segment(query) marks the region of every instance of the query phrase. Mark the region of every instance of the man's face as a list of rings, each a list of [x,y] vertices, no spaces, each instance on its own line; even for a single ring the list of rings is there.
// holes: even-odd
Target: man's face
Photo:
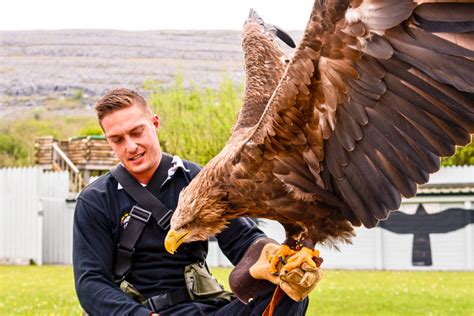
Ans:
[[[141,107],[135,105],[109,114],[103,118],[101,123],[104,130],[106,138],[119,159],[128,171],[140,182],[147,184],[160,163],[161,151],[159,142],[156,133],[159,127],[159,120],[157,116],[145,112]]]

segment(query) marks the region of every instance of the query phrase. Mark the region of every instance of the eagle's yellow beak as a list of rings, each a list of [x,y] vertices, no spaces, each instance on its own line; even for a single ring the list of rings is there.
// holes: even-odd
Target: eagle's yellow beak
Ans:
[[[167,235],[164,242],[165,248],[170,254],[174,254],[174,253],[179,247],[183,242],[187,236],[191,233],[191,231],[187,231],[177,232],[173,230],[170,230],[167,234]]]

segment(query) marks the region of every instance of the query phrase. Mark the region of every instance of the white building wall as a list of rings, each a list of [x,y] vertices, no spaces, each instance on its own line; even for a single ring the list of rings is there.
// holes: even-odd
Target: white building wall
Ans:
[[[68,178],[66,173],[44,173],[40,168],[18,168],[14,169],[0,169],[0,258],[18,258],[24,260],[33,260],[38,264],[71,264],[72,226],[74,203],[67,203]],[[470,224],[461,229],[444,234],[430,234],[431,250],[433,266],[413,267],[412,262],[413,234],[400,235],[381,228],[370,229],[356,228],[357,235],[353,240],[353,245],[339,245],[340,251],[326,247],[318,247],[324,260],[323,268],[352,269],[474,270],[474,225]],[[425,196],[402,201],[401,211],[413,215],[421,202],[428,213],[435,213],[454,207],[473,209],[474,195],[465,196]],[[286,238],[283,228],[278,222],[263,220],[260,227],[268,236],[280,242]],[[208,262],[210,266],[230,266],[231,264],[218,248],[217,243],[211,242],[209,246]],[[471,175],[471,169],[461,168],[464,175]],[[445,179],[456,180],[449,172]],[[433,177],[432,181],[441,181],[440,178]],[[458,176],[459,171],[453,173]]]
[[[338,244],[339,251],[333,247],[315,247],[320,250],[321,257],[324,259],[323,265],[327,268],[331,268],[342,269],[346,268],[357,269],[372,269],[376,267],[377,263],[377,253],[378,245],[377,236],[374,231],[358,228],[356,228],[357,237],[353,239],[353,244]]]
[[[474,266],[474,225],[472,224],[467,227],[466,226],[465,234],[466,246],[465,250],[466,264],[466,269],[470,269],[469,268]],[[471,201],[465,201],[464,206],[465,209],[473,209],[474,207],[474,203]]]
[[[433,266],[412,266],[413,234],[397,234],[381,228],[368,229],[361,227],[355,228],[356,236],[353,240],[353,245],[338,244],[340,251],[332,248],[317,246],[324,260],[323,267],[333,269],[385,269],[408,270],[474,270],[473,244],[474,245],[473,223],[453,232],[439,234],[430,234],[431,253]],[[458,196],[449,198],[443,197],[421,197],[403,201],[400,210],[408,214],[415,214],[418,206],[421,202],[428,213],[436,213],[451,208],[459,208],[472,209],[474,196]],[[280,224],[276,223],[267,224],[267,220],[264,220],[263,230],[270,237],[280,242],[284,239],[284,231]],[[447,202],[439,202],[447,200]]]
[[[356,234],[352,245],[338,244],[340,251],[329,247],[317,246],[324,260],[323,267],[333,269],[384,269],[407,270],[474,270],[474,236],[473,231],[474,225],[471,224],[455,231],[441,234],[430,234],[430,239],[432,262],[432,266],[413,266],[412,257],[414,234],[397,234],[382,228],[367,229],[362,227],[355,228]],[[431,214],[440,212],[450,208],[457,208],[472,209],[474,196],[459,196],[443,197],[435,196],[433,197],[420,197],[404,200],[399,210],[413,215],[421,202],[427,213]],[[285,238],[284,228],[277,222],[264,219],[258,226],[270,237],[281,243]],[[208,263],[212,266],[225,265],[226,260],[217,259],[213,256],[224,256],[221,252],[216,250],[211,253],[212,259]],[[212,247],[217,248],[216,244]]]

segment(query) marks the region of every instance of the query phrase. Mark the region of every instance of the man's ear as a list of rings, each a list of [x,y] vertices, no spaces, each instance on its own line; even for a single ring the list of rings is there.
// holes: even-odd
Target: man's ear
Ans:
[[[154,116],[153,114],[152,121],[153,125],[154,125],[158,132],[160,125],[159,117],[156,113]]]

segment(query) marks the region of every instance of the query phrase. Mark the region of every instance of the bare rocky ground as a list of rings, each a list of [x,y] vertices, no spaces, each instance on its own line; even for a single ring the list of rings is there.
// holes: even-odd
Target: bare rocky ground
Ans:
[[[42,105],[52,98],[73,98],[79,94],[86,105],[109,89],[120,86],[130,87],[142,91],[145,81],[149,79],[156,80],[166,86],[172,82],[175,75],[180,71],[186,80],[194,81],[199,86],[216,86],[224,73],[236,80],[242,80],[243,76],[239,32],[201,32],[169,31],[131,32],[119,31],[66,30],[68,31],[57,31],[0,32],[0,116],[11,116],[23,112],[25,107],[32,108]],[[68,111],[78,111],[70,106],[64,108]],[[59,112],[62,107],[52,107]]]
[[[124,86],[142,91],[146,80],[158,80],[164,88],[169,85],[179,71],[187,83],[191,81],[202,87],[216,87],[225,75],[237,82],[244,82],[244,77],[241,44],[241,33],[237,31],[144,31],[140,32],[101,30],[61,30],[59,31],[0,31],[0,117],[15,117],[29,109],[67,99],[71,100],[80,99],[81,107],[69,106],[69,107],[55,106],[49,107],[55,111],[65,111],[69,113],[87,113],[97,97],[113,87]]]

